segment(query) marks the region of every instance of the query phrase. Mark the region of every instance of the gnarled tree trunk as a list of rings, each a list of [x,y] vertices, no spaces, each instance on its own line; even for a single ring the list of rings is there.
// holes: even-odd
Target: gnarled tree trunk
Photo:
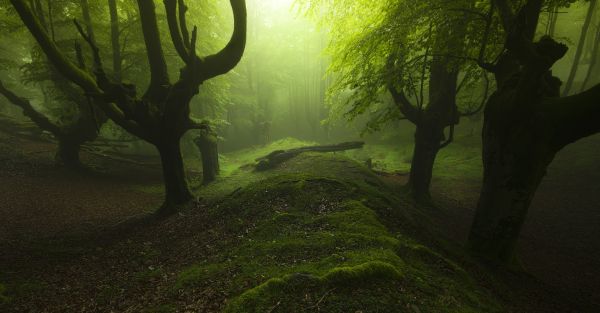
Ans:
[[[205,133],[200,136],[194,140],[201,153],[202,163],[203,183],[207,184],[215,181],[220,171],[219,157],[218,148],[218,142],[216,134],[209,134]]]
[[[165,190],[165,201],[159,213],[167,215],[169,214],[179,206],[188,202],[193,199],[192,193],[190,192],[186,178],[183,158],[181,152],[179,139],[172,139],[156,146],[161,158],[162,167]]]
[[[555,154],[565,146],[584,137],[600,132],[600,85],[577,95],[560,98],[560,80],[552,76],[550,68],[567,53],[567,47],[546,36],[536,43],[532,42],[539,15],[543,4],[543,0],[529,0],[515,17],[503,0],[496,0],[507,34],[506,46],[508,51],[501,57],[515,62],[499,62],[496,66],[496,73],[512,73],[512,75],[497,75],[498,90],[489,100],[484,114],[483,149],[484,180],[479,202],[469,237],[469,249],[477,255],[495,263],[508,264],[514,261],[517,241],[531,201]],[[520,65],[509,68],[503,65],[516,63]]]
[[[532,114],[515,116],[511,110],[501,110],[506,106],[505,97],[496,97],[487,104],[490,109],[486,110],[483,137],[483,155],[484,175],[481,193],[469,238],[470,248],[483,258],[508,263],[512,262],[518,238],[530,204],[539,185],[546,172],[547,167],[553,159],[556,151],[552,142],[554,131],[550,126],[552,121],[549,116],[542,114],[536,116]]]
[[[176,208],[192,199],[192,195],[188,187],[180,147],[180,139],[190,129],[204,129],[203,125],[197,124],[190,115],[190,101],[198,92],[203,82],[232,70],[240,61],[245,51],[247,16],[245,0],[230,0],[234,23],[233,32],[230,40],[220,52],[202,57],[197,56],[197,27],[190,34],[186,20],[187,7],[184,0],[163,0],[167,24],[174,49],[185,64],[176,82],[171,82],[158,24],[154,0],[137,0],[138,10],[150,72],[150,84],[142,96],[137,95],[135,86],[108,77],[105,73],[100,50],[89,30],[86,34],[83,28],[77,24],[78,31],[91,48],[94,62],[93,76],[72,62],[50,38],[31,9],[24,0],[10,0],[16,11],[50,60],[59,72],[90,95],[109,118],[132,134],[156,146],[161,157],[165,187],[166,198],[160,214],[169,214],[175,212]]]

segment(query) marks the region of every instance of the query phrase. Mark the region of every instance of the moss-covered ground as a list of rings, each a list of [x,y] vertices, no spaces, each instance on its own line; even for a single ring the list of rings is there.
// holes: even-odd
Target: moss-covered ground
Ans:
[[[311,312],[318,308],[326,312],[353,312],[362,310],[366,312],[411,312],[418,310],[425,312],[500,312],[500,307],[491,294],[483,289],[459,266],[411,238],[409,234],[392,231],[382,223],[380,213],[391,210],[404,210],[399,215],[415,228],[419,215],[408,202],[401,201],[373,174],[360,164],[343,156],[311,154],[307,153],[285,164],[282,169],[257,182],[241,188],[221,201],[213,213],[228,221],[228,231],[235,233],[237,238],[224,248],[222,254],[192,265],[179,273],[175,288],[206,284],[233,269],[233,278],[230,282],[234,296],[225,308],[225,312]]]

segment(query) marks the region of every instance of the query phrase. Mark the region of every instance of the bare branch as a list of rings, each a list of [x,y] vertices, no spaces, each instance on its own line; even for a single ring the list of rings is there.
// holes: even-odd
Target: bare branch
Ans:
[[[93,33],[86,33],[76,19],[73,19],[74,23],[79,33],[89,45],[93,55],[94,61],[94,67],[97,71],[103,68],[102,62],[101,60],[100,51],[93,38],[91,34]]]
[[[234,18],[234,30],[230,40],[226,47],[216,54],[200,59],[199,66],[201,70],[197,72],[201,76],[198,78],[202,81],[227,73],[237,65],[241,59],[246,45],[247,15],[245,0],[230,0]]]
[[[441,149],[445,148],[451,144],[454,140],[455,128],[455,124],[451,124],[450,127],[449,136],[447,140],[444,143],[440,144],[439,149]]]
[[[177,14],[177,0],[164,0],[164,4],[166,13],[168,26],[172,41],[176,50],[180,57],[187,65],[191,60],[190,53],[187,49],[182,37],[180,30],[179,22]]]
[[[23,109],[23,114],[28,117],[39,127],[44,130],[48,131],[57,137],[63,136],[63,132],[61,128],[35,109],[27,99],[19,97],[14,93],[6,88],[0,79],[0,93],[5,97],[13,104]]]
[[[417,123],[420,110],[411,103],[403,92],[399,91],[393,86],[389,84],[388,88],[393,98],[394,102],[399,109],[406,118],[413,123]]]
[[[144,38],[151,74],[151,80],[147,94],[162,89],[164,85],[169,85],[169,79],[167,66],[161,42],[154,2],[153,0],[137,0]]]
[[[13,6],[25,24],[50,60],[60,73],[89,93],[101,93],[101,91],[92,77],[87,73],[74,64],[64,55],[50,38],[38,19],[35,16],[28,5],[22,0],[11,0]]]
[[[183,40],[185,44],[188,49],[190,48],[190,41],[188,27],[187,29],[186,14],[188,9],[184,2],[184,0],[178,0],[179,16],[179,25],[183,39]],[[195,53],[195,51],[192,52]]]

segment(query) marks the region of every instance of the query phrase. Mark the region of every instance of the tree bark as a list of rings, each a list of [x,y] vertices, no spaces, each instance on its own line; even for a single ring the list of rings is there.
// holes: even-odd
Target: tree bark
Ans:
[[[121,48],[119,38],[119,24],[118,9],[117,5],[116,0],[108,0],[109,5],[111,28],[111,42],[113,58],[113,73],[115,81],[120,82],[122,81],[122,65]]]
[[[497,119],[488,112],[483,133],[483,153],[484,173],[483,184],[474,220],[469,237],[469,245],[472,252],[485,259],[510,265],[515,259],[515,250],[521,229],[531,202],[548,166],[553,159],[556,152],[551,143],[554,132],[547,126],[552,124],[547,116],[519,118],[520,123],[513,123],[509,115],[504,115],[505,119]]]
[[[546,36],[536,43],[522,35],[528,29],[534,29],[543,4],[543,0],[529,0],[511,24],[518,25],[508,30],[506,47],[510,50],[502,58],[511,58],[510,62],[503,62],[495,65],[519,63],[521,66],[511,72],[510,78],[498,83],[498,89],[489,100],[484,113],[483,152],[484,178],[480,197],[469,237],[469,248],[476,255],[494,263],[507,265],[515,260],[515,249],[528,209],[537,189],[556,153],[570,143],[600,131],[600,85],[587,91],[570,97],[560,98],[560,80],[551,74],[552,65],[565,55],[568,48]]]
[[[220,171],[218,147],[217,136],[210,134],[204,134],[195,140],[195,143],[198,147],[201,153],[202,160],[203,178],[203,183],[207,184],[215,181]]]
[[[81,168],[80,155],[80,143],[66,139],[62,138],[58,138],[59,140],[58,144],[58,148],[55,159],[58,164],[63,165],[68,168],[76,169]]]
[[[415,200],[421,202],[430,200],[430,188],[433,172],[433,168],[436,157],[440,149],[440,144],[443,137],[443,126],[441,129],[439,125],[417,125],[417,129],[415,135],[415,145],[411,162],[411,167],[408,185],[409,191]]]
[[[165,189],[165,201],[158,213],[161,215],[168,215],[174,213],[178,206],[185,204],[193,199],[192,193],[190,192],[186,178],[183,160],[180,148],[180,144],[178,139],[173,139],[157,146],[161,159]]]

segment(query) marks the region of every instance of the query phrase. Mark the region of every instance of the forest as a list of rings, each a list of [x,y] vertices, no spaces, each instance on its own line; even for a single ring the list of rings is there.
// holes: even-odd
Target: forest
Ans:
[[[340,313],[460,313],[594,313],[600,310],[600,4],[593,0],[0,0],[0,312],[281,313],[309,312]]]

